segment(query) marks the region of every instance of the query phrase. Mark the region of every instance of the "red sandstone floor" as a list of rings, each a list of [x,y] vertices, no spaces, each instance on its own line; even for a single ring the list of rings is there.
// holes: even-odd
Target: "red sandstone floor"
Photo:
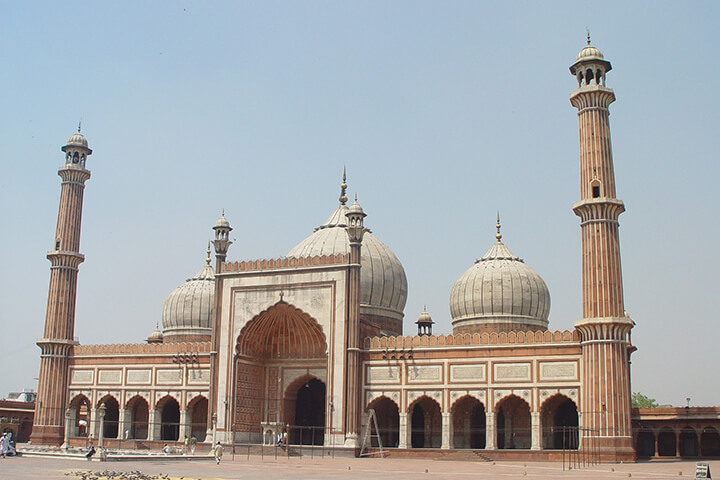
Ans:
[[[46,480],[82,478],[71,473],[78,471],[96,471],[111,470],[128,472],[138,470],[147,474],[169,474],[172,479],[200,480],[259,479],[263,480],[382,479],[425,479],[429,480],[477,478],[482,479],[621,479],[628,478],[645,479],[686,478],[693,479],[695,475],[695,461],[669,461],[629,464],[606,464],[563,472],[561,463],[539,462],[534,463],[508,462],[490,463],[417,459],[341,458],[312,459],[295,457],[278,459],[237,457],[233,460],[228,454],[219,466],[210,461],[169,462],[164,460],[135,462],[91,462],[77,459],[28,457],[0,459],[0,477],[13,480],[40,479]],[[711,470],[720,479],[720,461],[710,461]]]

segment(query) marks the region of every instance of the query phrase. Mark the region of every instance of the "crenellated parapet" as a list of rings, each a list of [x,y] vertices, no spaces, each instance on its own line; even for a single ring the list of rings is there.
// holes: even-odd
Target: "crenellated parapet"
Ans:
[[[209,353],[211,350],[211,342],[171,342],[165,343],[115,344],[93,345],[75,345],[72,352],[72,356],[117,355],[156,354]]]
[[[236,262],[229,262],[221,264],[220,273],[225,273],[276,270],[306,267],[312,267],[336,265],[348,264],[348,256],[343,254],[332,255],[312,256],[296,258],[297,257],[287,257],[272,259],[253,260]]]
[[[575,343],[580,342],[580,335],[577,330],[565,331],[540,331],[489,333],[435,335],[411,336],[369,337],[364,340],[363,349],[406,348],[431,347],[444,348],[455,346],[509,345],[518,344],[528,345],[540,344]]]

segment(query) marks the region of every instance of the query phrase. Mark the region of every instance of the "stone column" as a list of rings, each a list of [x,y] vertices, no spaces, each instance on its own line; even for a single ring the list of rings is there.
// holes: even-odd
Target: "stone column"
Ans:
[[[65,422],[64,435],[64,439],[63,443],[61,447],[63,450],[67,450],[69,446],[69,441],[70,433],[72,422],[72,413],[71,408],[67,408],[65,412]]]
[[[531,450],[541,450],[541,420],[539,412],[531,412]]]
[[[104,403],[102,403],[98,409],[99,425],[98,446],[103,448],[104,444],[104,429],[105,421],[106,407]]]
[[[399,438],[398,449],[405,449],[409,448],[408,442],[409,438],[409,426],[412,424],[409,420],[410,413],[399,413]]]
[[[442,412],[442,437],[441,449],[450,449],[451,429],[451,423],[452,419],[450,413]]]
[[[148,440],[151,441],[160,440],[160,432],[161,426],[158,417],[159,417],[157,409],[150,409],[148,417]]]
[[[191,429],[188,423],[189,423],[188,419],[189,415],[187,410],[182,410],[180,413],[179,428],[178,441],[184,441],[186,435],[190,439],[190,433]]]
[[[491,411],[486,413],[486,441],[485,450],[496,450],[496,414]]]
[[[90,408],[90,416],[88,428],[88,438],[90,439],[94,438],[98,438],[98,408]]]
[[[131,424],[131,411],[126,408],[120,410],[119,414],[118,433],[118,438],[123,440],[127,439],[125,433],[126,429],[129,432]],[[129,433],[128,436],[129,439]]]

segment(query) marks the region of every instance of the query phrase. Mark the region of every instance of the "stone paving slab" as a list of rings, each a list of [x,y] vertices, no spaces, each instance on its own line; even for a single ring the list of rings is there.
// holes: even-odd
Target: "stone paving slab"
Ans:
[[[72,458],[51,458],[25,457],[0,459],[0,478],[17,480],[45,480],[82,478],[72,473],[80,471],[140,471],[149,475],[166,475],[173,480],[232,480],[259,479],[266,480],[405,479],[441,480],[446,479],[535,479],[539,480],[560,479],[623,479],[627,478],[644,479],[694,478],[695,461],[664,461],[627,464],[606,464],[588,467],[579,470],[563,471],[562,464],[547,462],[495,462],[436,461],[425,459],[337,458],[313,459],[292,457],[279,459],[254,457],[245,457],[226,455],[220,465],[203,461],[176,462],[161,459],[139,462],[93,462]],[[711,471],[720,472],[720,461],[709,461]]]

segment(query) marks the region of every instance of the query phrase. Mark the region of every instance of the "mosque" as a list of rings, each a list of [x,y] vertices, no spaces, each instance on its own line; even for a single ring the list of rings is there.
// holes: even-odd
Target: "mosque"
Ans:
[[[404,266],[390,248],[365,227],[365,213],[357,201],[349,205],[344,175],[339,200],[327,219],[281,258],[229,262],[231,224],[223,213],[214,226],[214,266],[210,251],[197,273],[167,296],[162,312],[162,330],[156,329],[145,342],[134,344],[82,345],[73,340],[77,274],[84,257],[79,251],[84,185],[91,176],[86,164],[93,151],[79,129],[62,148],[66,162],[59,169],[62,185],[54,249],[46,254],[52,265],[44,334],[37,342],[42,353],[32,442],[52,444],[83,444],[88,436],[106,441],[167,442],[194,436],[201,442],[272,442],[284,430],[290,443],[334,446],[358,450],[370,439],[373,445],[407,450],[423,448],[534,451],[565,449],[590,450],[615,461],[635,459],[631,420],[630,357],[633,324],[624,309],[618,223],[625,204],[616,197],[609,123],[609,107],[616,95],[605,83],[612,66],[589,40],[569,69],[578,84],[569,101],[578,113],[580,148],[580,200],[571,207],[580,219],[582,254],[582,317],[571,331],[550,331],[548,323],[551,296],[541,276],[503,244],[499,217],[496,238],[482,257],[460,274],[449,294],[453,333],[433,335],[433,321],[426,311],[417,319],[417,335],[407,335],[402,328],[408,289]],[[365,430],[366,418],[378,427]]]

